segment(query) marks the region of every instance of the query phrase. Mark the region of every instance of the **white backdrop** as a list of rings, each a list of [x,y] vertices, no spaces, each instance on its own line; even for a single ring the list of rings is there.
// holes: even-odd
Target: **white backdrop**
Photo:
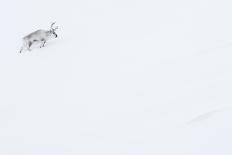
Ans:
[[[1,30],[0,47],[0,154],[5,155],[153,155],[208,155],[232,155],[231,147],[232,137],[231,131],[232,71],[232,41],[231,0],[201,0],[189,1],[179,0],[175,1],[167,0],[163,1],[143,0],[77,0],[42,0],[38,1],[28,0],[2,0],[0,7]],[[49,41],[43,49],[35,49],[31,52],[18,53],[21,45],[21,38],[37,29],[48,29],[52,21],[56,21],[59,28],[58,32],[59,38]]]

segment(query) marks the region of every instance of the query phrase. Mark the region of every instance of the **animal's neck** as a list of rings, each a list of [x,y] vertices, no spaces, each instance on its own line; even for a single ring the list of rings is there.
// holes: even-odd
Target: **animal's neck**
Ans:
[[[49,30],[47,31],[46,32],[46,36],[49,38],[51,35],[51,31]]]

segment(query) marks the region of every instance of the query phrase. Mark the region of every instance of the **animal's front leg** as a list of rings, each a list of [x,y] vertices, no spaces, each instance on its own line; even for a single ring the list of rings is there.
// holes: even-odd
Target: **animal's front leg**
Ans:
[[[45,46],[46,41],[45,40],[41,40],[42,42],[41,46],[39,47],[41,48]]]
[[[47,41],[44,41],[42,46],[44,47],[46,42]]]

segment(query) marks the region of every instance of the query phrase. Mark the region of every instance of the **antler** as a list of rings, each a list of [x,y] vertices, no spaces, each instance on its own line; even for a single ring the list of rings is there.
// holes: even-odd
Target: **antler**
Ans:
[[[53,25],[57,22],[53,22],[53,24],[52,22],[50,28],[53,29]]]
[[[58,27],[57,25],[54,29],[53,26],[56,22],[53,22],[51,25],[51,29],[54,30],[54,31],[58,29]]]

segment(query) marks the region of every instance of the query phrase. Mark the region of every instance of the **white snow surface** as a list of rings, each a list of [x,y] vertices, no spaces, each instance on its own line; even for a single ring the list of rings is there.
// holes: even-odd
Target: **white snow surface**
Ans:
[[[174,1],[170,0],[156,1],[150,0],[40,0],[1,0],[0,15],[1,20],[0,35],[0,151],[0,155],[231,155],[232,133],[231,121],[232,117],[232,26],[232,1],[226,0],[198,0],[190,1],[178,0]],[[25,51],[21,54],[18,53],[21,45],[21,38],[38,29],[48,29],[52,21],[56,21],[59,28],[58,32],[59,38],[48,41],[44,48],[37,48],[30,52]]]

